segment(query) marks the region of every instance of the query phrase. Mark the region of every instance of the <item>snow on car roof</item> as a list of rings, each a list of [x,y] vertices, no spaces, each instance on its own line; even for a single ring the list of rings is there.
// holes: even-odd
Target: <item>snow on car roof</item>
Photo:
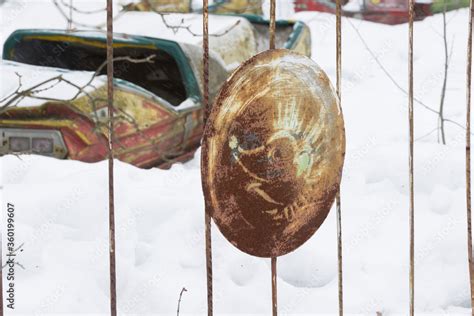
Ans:
[[[0,81],[0,109],[14,96],[15,92],[27,91],[31,88],[34,92],[34,97],[27,97],[21,98],[19,102],[13,102],[10,106],[23,107],[31,107],[38,106],[48,101],[43,98],[50,99],[54,101],[71,101],[95,90],[106,84],[107,80],[107,75],[94,76],[94,72],[90,71],[79,71],[57,68],[32,65],[10,61],[0,59],[0,72],[2,75]],[[177,106],[172,106],[168,101],[137,85],[128,81],[114,77],[114,85],[120,85],[121,89],[129,89],[146,95],[175,110],[183,110],[196,105],[189,98]],[[50,80],[59,76],[68,81]],[[19,86],[21,76],[21,87]]]
[[[0,72],[2,75],[0,81],[0,100],[2,100],[16,91],[18,88],[23,91],[27,90],[41,83],[56,77],[61,76],[65,79],[79,86],[86,86],[90,81],[90,85],[84,88],[84,92],[89,92],[106,83],[106,76],[103,75],[93,78],[94,72],[86,71],[73,71],[56,68],[29,65],[10,61],[0,60]],[[36,97],[60,99],[61,100],[69,100],[75,96],[80,91],[75,87],[65,82],[61,82],[54,80],[46,83],[34,89]],[[12,103],[20,107],[25,106],[35,106],[43,104],[46,101],[32,97],[26,97],[18,103]],[[21,87],[19,87],[19,76],[21,76]],[[0,105],[3,105],[8,101],[4,100]],[[83,95],[83,92],[78,95]]]
[[[153,12],[127,12],[114,22],[114,32],[119,33],[123,33],[171,40],[183,43],[194,44],[198,44],[202,42],[202,14],[166,14],[162,16]],[[222,35],[235,26],[241,20],[246,19],[241,17],[221,15],[209,15],[209,30],[210,36],[217,35]]]

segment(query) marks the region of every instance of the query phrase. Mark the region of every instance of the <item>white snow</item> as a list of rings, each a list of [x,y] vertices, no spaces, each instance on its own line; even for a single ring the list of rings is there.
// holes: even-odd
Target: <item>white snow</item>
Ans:
[[[350,23],[357,28],[386,69],[403,88],[407,88],[407,25],[387,26],[356,20],[343,19],[343,87],[342,106],[346,123],[347,151],[342,187],[342,209],[344,252],[344,298],[346,314],[408,314],[408,188],[407,97],[386,76],[364,47]],[[25,243],[17,259],[25,268],[16,267],[16,311],[7,309],[7,314],[90,313],[108,314],[108,258],[107,169],[106,162],[91,164],[32,156],[20,157],[7,156],[0,158],[3,231],[5,227],[6,203],[15,204],[16,244]],[[181,314],[204,314],[206,310],[206,280],[204,250],[204,216],[198,154],[190,163],[174,165],[170,170],[142,170],[116,161],[117,286],[119,310],[125,313],[144,314],[175,314],[180,288],[187,287],[181,302]],[[416,280],[416,311],[420,314],[470,314],[467,260],[464,160],[464,129],[446,122],[447,146],[438,143],[436,132],[425,136],[437,126],[437,116],[415,103]],[[337,270],[335,213],[333,209],[328,218],[313,238],[296,251],[278,260],[278,301],[281,314],[337,314]],[[215,314],[269,315],[271,311],[270,260],[254,258],[240,252],[226,241],[214,225],[213,230],[214,303]],[[431,107],[438,108],[443,75],[442,17],[434,16],[415,24],[415,96]],[[468,9],[448,13],[448,42],[452,48],[445,107],[445,117],[465,125],[465,76]],[[1,42],[16,28],[65,26],[65,22],[48,3],[29,2],[21,9],[10,1],[0,7],[2,22]],[[312,31],[313,57],[335,82],[335,21],[332,15],[313,13],[301,13],[295,16],[308,21]]]
[[[37,98],[51,98],[59,100],[70,100],[77,96],[77,98],[105,84],[106,80],[106,76],[98,76],[94,77],[94,72],[82,71],[66,71],[62,69],[38,66],[34,66],[10,61],[0,60],[0,71],[1,75],[0,82],[0,100],[8,98],[17,91],[19,92],[36,87],[33,91],[35,91],[34,98],[28,97],[23,98],[18,102],[13,102],[17,107],[23,107],[42,105],[45,101]],[[80,89],[60,79],[64,79],[84,89]],[[56,80],[50,80],[53,78],[59,78]]]

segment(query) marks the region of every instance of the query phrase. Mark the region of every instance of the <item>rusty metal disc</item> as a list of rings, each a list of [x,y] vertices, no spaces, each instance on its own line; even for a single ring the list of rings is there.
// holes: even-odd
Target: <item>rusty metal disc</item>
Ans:
[[[278,49],[263,52],[251,58],[238,68],[224,85],[215,101],[205,129],[202,147],[202,181],[206,207],[224,236],[239,249],[251,255],[262,257],[276,257],[295,250],[313,235],[325,219],[333,203],[341,178],[345,149],[345,138],[343,116],[333,88],[326,74],[309,58],[287,50]]]

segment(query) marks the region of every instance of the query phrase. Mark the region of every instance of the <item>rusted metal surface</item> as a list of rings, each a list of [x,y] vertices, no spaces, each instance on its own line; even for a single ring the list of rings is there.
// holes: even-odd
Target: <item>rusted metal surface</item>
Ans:
[[[203,41],[202,45],[203,51],[202,57],[203,57],[202,77],[203,87],[203,96],[204,118],[204,125],[207,121],[210,113],[209,92],[209,9],[208,0],[203,0]],[[209,210],[206,206],[204,215],[205,223],[205,242],[206,264],[207,297],[207,306],[208,316],[213,316],[213,283],[212,256],[211,215]]]
[[[409,246],[409,255],[410,259],[409,264],[409,291],[410,303],[409,310],[411,316],[414,316],[415,300],[415,257],[414,248],[415,246],[414,209],[414,139],[413,102],[414,98],[413,75],[413,32],[414,10],[414,0],[408,0],[409,6],[408,48],[408,80],[409,78],[408,87],[408,108],[409,142],[409,239],[410,237]]]
[[[343,304],[343,256],[342,233],[342,221],[341,206],[340,185],[336,197],[336,214],[337,230],[338,276],[338,302],[339,316],[343,316],[344,311]],[[342,25],[341,21],[342,7],[342,0],[336,0],[336,92],[339,102],[342,107],[342,93],[341,89],[342,77]]]
[[[262,7],[262,0],[226,0],[224,1],[215,1],[214,4],[215,9],[212,11],[215,13],[220,13],[227,14],[225,13],[244,14],[252,14],[261,15],[263,14]]]
[[[115,240],[115,208],[114,197],[115,193],[114,186],[114,106],[114,86],[113,82],[114,76],[113,47],[113,4],[112,0],[107,0],[107,74],[107,107],[108,119],[107,123],[108,131],[108,191],[109,213],[109,271],[110,293],[110,312],[111,316],[116,316],[117,314],[116,271]]]
[[[206,205],[220,230],[231,243],[244,252],[261,257],[276,257],[293,251],[314,234],[326,217],[333,203],[340,182],[345,150],[345,139],[343,117],[337,98],[326,74],[310,58],[285,50],[272,50],[256,55],[239,68],[226,83],[215,101],[205,130],[202,151],[202,179]]]
[[[272,274],[271,272],[272,286],[272,314],[273,316],[277,316],[278,310],[278,306],[277,301],[278,303],[277,294],[277,257],[272,257],[271,260],[271,268]]]
[[[168,13],[176,12],[177,13],[186,13],[191,12],[191,0],[143,0],[136,3],[132,3],[127,6],[127,10],[147,11],[154,10],[159,12]]]
[[[114,89],[115,116],[114,131],[115,137],[114,154],[115,158],[142,168],[147,168],[155,166],[168,167],[173,161],[185,161],[192,158],[194,151],[199,147],[203,126],[203,111],[200,106],[183,112],[174,111],[158,101],[126,89]],[[0,115],[0,125],[6,127],[27,129],[54,129],[60,131],[68,150],[68,159],[78,160],[86,162],[96,162],[106,159],[108,154],[108,141],[106,123],[108,122],[107,103],[103,101],[96,102],[95,108],[88,97],[84,96],[68,103],[49,102],[39,107],[25,108],[14,108]],[[104,86],[90,94],[98,100],[106,100],[106,87]]]
[[[269,48],[271,49],[275,49],[275,40],[276,20],[276,5],[275,0],[270,0],[270,18],[269,33],[270,37],[269,42],[270,40]]]
[[[470,9],[468,27],[467,55],[466,74],[466,153],[465,151],[466,159],[466,204],[467,226],[467,240],[468,260],[468,264],[470,283],[471,307],[471,314],[474,315],[474,266],[472,250],[472,212],[471,179],[471,98],[472,64],[472,44],[473,10],[474,8],[472,0],[470,2]]]
[[[272,315],[277,316],[278,312],[277,293],[277,257],[272,255],[271,260],[271,268],[272,290]],[[270,13],[269,36],[269,49],[271,50],[275,49],[275,43],[276,35],[275,37],[276,29],[276,4],[275,0],[270,0]]]

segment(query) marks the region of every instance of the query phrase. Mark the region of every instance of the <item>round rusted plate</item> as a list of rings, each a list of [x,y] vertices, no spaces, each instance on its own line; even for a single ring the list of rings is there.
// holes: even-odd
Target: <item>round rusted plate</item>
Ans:
[[[254,56],[239,67],[223,86],[215,101],[205,129],[202,147],[202,180],[206,207],[224,236],[239,249],[251,255],[262,257],[274,257],[283,255],[296,249],[312,236],[326,218],[335,198],[340,183],[345,151],[345,138],[343,116],[333,88],[326,74],[309,58],[287,50],[269,50]]]

